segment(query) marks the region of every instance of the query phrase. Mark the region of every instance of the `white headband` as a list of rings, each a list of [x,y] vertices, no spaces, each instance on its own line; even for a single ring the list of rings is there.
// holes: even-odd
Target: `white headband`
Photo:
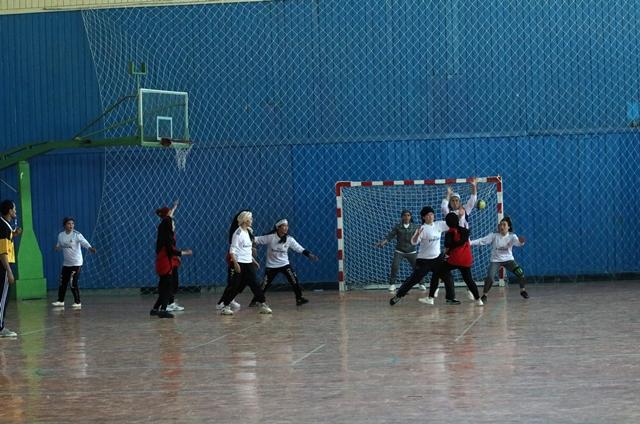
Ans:
[[[282,219],[278,221],[275,224],[275,226],[276,228],[284,224],[287,224],[288,226],[288,222],[287,219]]]

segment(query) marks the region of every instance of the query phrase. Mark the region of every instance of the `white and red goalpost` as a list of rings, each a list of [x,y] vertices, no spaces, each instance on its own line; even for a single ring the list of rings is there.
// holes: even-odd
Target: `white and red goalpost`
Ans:
[[[436,220],[444,219],[441,212],[441,203],[446,194],[446,186],[452,186],[455,192],[460,193],[462,205],[466,204],[470,194],[470,183],[473,178],[449,179],[379,181],[340,181],[336,183],[338,262],[338,279],[340,291],[355,288],[379,288],[388,284],[388,278],[393,252],[393,243],[389,243],[385,249],[374,248],[374,244],[385,237],[390,229],[400,220],[400,214],[403,209],[411,210],[415,222],[420,223],[419,211],[424,206],[432,206],[436,212]],[[500,175],[478,178],[478,201],[483,200],[486,206],[482,210],[475,205],[470,217],[471,238],[475,239],[497,230],[497,224],[503,216],[503,185]],[[488,265],[490,256],[490,246],[474,247],[474,259],[473,274],[476,281],[482,281]],[[396,282],[401,283],[412,270],[405,262]],[[500,270],[500,282],[502,285],[503,271]]]

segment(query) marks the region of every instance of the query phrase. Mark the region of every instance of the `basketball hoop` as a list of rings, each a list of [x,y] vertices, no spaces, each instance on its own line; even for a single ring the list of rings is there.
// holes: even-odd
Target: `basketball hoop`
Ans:
[[[159,142],[162,147],[169,147],[173,149],[175,153],[175,159],[178,170],[183,171],[186,169],[187,158],[189,154],[193,144],[191,141],[183,140],[174,140],[167,138],[162,138]]]

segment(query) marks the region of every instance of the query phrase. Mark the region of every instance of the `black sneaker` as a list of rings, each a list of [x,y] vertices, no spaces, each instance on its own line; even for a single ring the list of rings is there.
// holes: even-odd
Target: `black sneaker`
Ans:
[[[481,299],[483,302],[484,303],[488,302],[487,301],[487,297],[484,293],[481,298]]]
[[[458,305],[462,303],[459,300],[455,299],[446,299],[446,304],[453,305]]]
[[[301,297],[296,299],[296,305],[299,306],[300,306],[309,302],[309,300],[303,297]]]
[[[172,313],[168,312],[165,310],[160,310],[157,312],[157,316],[160,318],[174,318],[174,316]]]
[[[396,304],[401,300],[401,297],[397,296],[393,296],[395,297],[391,298],[389,302],[391,306],[395,305]]]
[[[150,316],[157,316],[159,311],[158,309],[151,309],[150,312]]]
[[[525,291],[521,291],[520,294],[524,299],[528,299],[529,297],[528,293]]]

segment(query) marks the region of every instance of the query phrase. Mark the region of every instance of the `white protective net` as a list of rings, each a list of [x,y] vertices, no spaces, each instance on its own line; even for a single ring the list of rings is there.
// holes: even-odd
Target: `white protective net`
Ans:
[[[190,138],[194,141],[180,172],[173,149],[120,148],[107,150],[100,214],[92,241],[103,250],[86,265],[87,287],[127,287],[154,284],[153,251],[156,224],[155,209],[178,198],[182,202],[177,214],[178,245],[195,249],[195,257],[185,259],[180,278],[187,284],[225,284],[226,229],[232,216],[242,207],[254,210],[256,232],[268,231],[277,218],[288,217],[297,240],[322,258],[317,264],[292,256],[301,281],[336,282],[334,182],[502,174],[509,191],[508,212],[515,220],[517,233],[528,237],[528,247],[517,253],[528,275],[573,275],[638,271],[638,249],[622,233],[612,237],[610,225],[633,232],[637,221],[623,214],[618,201],[638,198],[637,164],[640,153],[637,128],[640,124],[640,84],[636,2],[628,0],[614,2],[414,0],[291,0],[261,2],[94,10],[82,12],[104,108],[136,90],[134,81],[126,72],[128,62],[146,63],[149,74],[142,80],[145,87],[189,92]],[[389,252],[373,251],[382,256],[374,276],[363,269],[364,276],[384,280]],[[398,217],[394,208],[375,229],[378,239]],[[105,126],[132,116],[118,110],[105,121]],[[577,229],[556,236],[559,227]],[[132,133],[113,131],[108,136],[126,136]],[[133,259],[136,265],[120,270]],[[598,213],[585,213],[597,205]]]
[[[395,248],[395,241],[389,243],[383,248],[374,247],[375,243],[385,238],[391,228],[399,222],[401,211],[405,209],[412,212],[414,223],[421,223],[419,212],[423,206],[431,206],[436,212],[436,220],[442,220],[441,203],[446,194],[447,185],[443,184],[413,184],[342,187],[343,238],[344,244],[344,277],[345,289],[368,289],[387,288],[389,283],[388,278]],[[495,183],[478,183],[478,202],[484,201],[484,209],[475,207],[469,216],[469,221],[472,239],[479,238],[496,231],[499,218],[497,205],[498,197]],[[472,270],[474,279],[481,284],[486,272],[490,256],[490,247],[473,247],[474,263]],[[470,195],[470,184],[451,184],[452,188],[461,195],[461,200],[464,206]],[[403,259],[395,284],[401,284],[408,277],[412,270],[408,262]],[[457,284],[464,284],[458,272],[454,271],[453,276]],[[443,234],[441,243],[445,242]]]

